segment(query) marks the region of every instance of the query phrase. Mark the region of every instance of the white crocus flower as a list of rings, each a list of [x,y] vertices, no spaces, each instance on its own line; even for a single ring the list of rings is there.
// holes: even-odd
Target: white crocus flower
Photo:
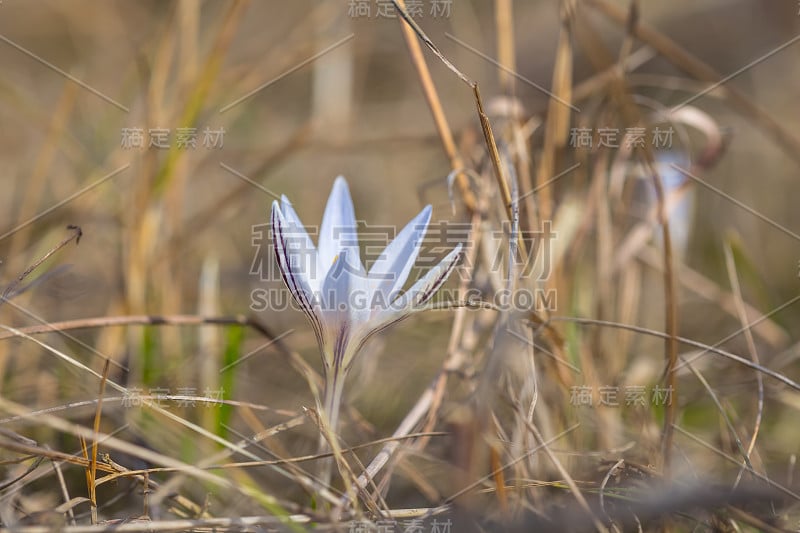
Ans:
[[[324,213],[316,249],[289,200],[283,195],[281,202],[273,202],[271,219],[276,257],[285,283],[313,326],[323,359],[326,385],[322,409],[330,428],[336,430],[343,383],[355,357],[366,341],[375,333],[419,310],[433,295],[446,280],[456,264],[461,246],[457,245],[448,255],[404,293],[402,289],[415,262],[431,216],[431,207],[427,206],[397,235],[367,272],[360,259],[355,215],[347,184],[343,177],[337,177]]]

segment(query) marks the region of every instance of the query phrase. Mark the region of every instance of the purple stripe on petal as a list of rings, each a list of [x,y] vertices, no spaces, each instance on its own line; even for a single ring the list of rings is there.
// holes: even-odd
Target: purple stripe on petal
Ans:
[[[449,253],[429,274],[430,275],[438,269],[444,267],[442,271],[433,279],[431,283],[422,290],[419,297],[414,297],[414,305],[420,305],[426,303],[435,293],[448,278],[455,266],[459,257],[462,244],[458,244],[456,248]],[[427,276],[421,281],[424,281],[429,277]]]
[[[287,246],[284,231],[285,226],[283,217],[277,202],[273,202],[272,210],[273,246],[283,281],[310,320],[320,346],[323,346],[322,326],[310,300],[311,296],[310,289],[299,274],[293,272]]]

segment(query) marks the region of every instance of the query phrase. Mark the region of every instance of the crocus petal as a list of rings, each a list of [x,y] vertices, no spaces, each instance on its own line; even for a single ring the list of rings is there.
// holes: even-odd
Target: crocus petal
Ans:
[[[356,270],[361,270],[357,233],[357,227],[352,200],[345,179],[341,176],[336,179],[327,203],[321,226],[318,246],[319,260],[321,266],[326,269],[331,268],[338,255],[344,250],[348,251],[346,258],[349,264]]]
[[[458,261],[462,245],[459,243],[438,265],[427,272],[425,276],[416,282],[403,296],[411,298],[407,303],[412,306],[416,306],[423,305],[428,302],[448,278]]]
[[[462,245],[458,244],[444,259],[431,269],[407,291],[398,298],[384,310],[377,313],[369,323],[375,328],[370,335],[389,326],[393,323],[402,319],[414,312],[416,307],[423,305],[429,301],[437,290],[441,287],[448,278],[457,263]]]
[[[371,291],[381,291],[382,301],[389,302],[389,297],[401,290],[418,255],[420,247],[430,221],[432,208],[429,204],[411,221],[404,228],[386,248],[372,266],[369,272]]]
[[[284,216],[284,218],[289,224],[293,224],[304,228],[302,222],[297,214],[288,198],[284,195],[281,195],[281,205],[280,203],[281,212]]]
[[[303,254],[299,264],[303,267],[303,272],[313,293],[317,293],[327,271],[320,272],[317,256],[317,251],[302,222],[286,196],[282,194],[280,211],[284,218],[285,222],[285,228],[284,232],[287,236],[287,241],[291,240],[293,246],[297,249],[298,255]]]
[[[370,288],[368,275],[362,266],[360,270],[351,270],[349,282],[350,297],[349,308],[351,322],[358,325],[365,324],[370,320],[374,298]],[[352,263],[348,267],[353,268]]]
[[[322,328],[316,312],[316,306],[314,302],[314,295],[306,275],[296,265],[302,265],[303,257],[302,247],[296,246],[297,237],[291,235],[296,233],[282,213],[277,200],[272,205],[271,221],[273,233],[273,242],[274,250],[283,279],[293,296],[310,320],[319,340],[321,336]]]
[[[344,365],[344,360],[351,358],[351,351],[353,347],[351,341],[352,336],[360,334],[363,326],[368,319],[369,306],[352,296],[356,294],[364,295],[366,291],[366,277],[364,272],[352,271],[352,265],[347,261],[348,250],[344,250],[335,260],[324,281],[322,287],[320,318],[324,328],[323,339],[325,345],[324,352],[329,366],[338,368]]]

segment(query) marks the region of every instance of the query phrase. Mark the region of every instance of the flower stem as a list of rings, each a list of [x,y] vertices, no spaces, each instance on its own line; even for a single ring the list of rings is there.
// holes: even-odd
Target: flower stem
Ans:
[[[335,368],[326,373],[326,379],[323,404],[320,411],[323,432],[329,431],[328,438],[332,441],[337,440],[338,421],[344,382],[343,376]],[[320,479],[326,485],[330,484],[334,461],[335,457],[328,457],[321,460]],[[326,453],[332,450],[324,433],[323,433],[320,437],[319,453]]]

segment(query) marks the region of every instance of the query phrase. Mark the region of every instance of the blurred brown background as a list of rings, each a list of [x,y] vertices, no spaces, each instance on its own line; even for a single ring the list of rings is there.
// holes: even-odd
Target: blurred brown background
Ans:
[[[3,281],[9,283],[65,236],[65,225],[78,224],[85,233],[80,245],[59,252],[42,270],[53,273],[13,301],[38,319],[8,306],[0,311],[0,323],[16,326],[95,316],[248,313],[253,288],[282,286],[250,273],[258,249],[252,243],[254,225],[266,224],[274,193],[289,196],[306,224],[318,224],[334,177],[347,176],[359,219],[378,225],[403,225],[427,203],[434,205],[434,220],[463,220],[463,213],[451,214],[445,179],[450,170],[396,19],[377,15],[378,4],[369,1],[370,16],[355,15],[353,2],[324,1],[190,2],[1,1],[0,6],[0,234]],[[696,217],[686,263],[727,288],[721,239],[733,231],[740,240],[749,301],[766,312],[796,296],[800,255],[800,226],[798,162],[760,127],[711,94],[692,102],[711,116],[731,138],[723,158],[702,177],[774,223],[770,224],[708,189],[697,188]],[[796,138],[800,138],[800,5],[791,0],[641,2],[640,21],[654,26],[709,65]],[[368,420],[391,431],[442,362],[448,335],[449,314],[420,315],[372,344],[352,381],[374,386],[353,387],[348,394]],[[142,329],[107,328],[78,332],[74,336],[132,370],[119,381],[177,387],[220,387],[219,377],[202,363],[224,342],[220,331],[201,329],[208,337],[170,327],[157,331],[157,361],[142,362]],[[419,23],[448,59],[475,81],[490,104],[503,94],[496,66],[467,47],[493,58],[498,57],[493,2],[453,0],[446,15],[431,16],[431,1],[425,0]],[[550,88],[559,27],[557,1],[516,1],[513,19],[518,76],[515,94],[528,116],[544,114],[548,95],[523,79]],[[51,405],[63,397],[93,397],[98,383],[64,369],[37,348],[17,342],[1,346],[2,394],[31,407]],[[312,400],[303,379],[269,349],[237,368],[235,398],[296,410]],[[477,134],[479,126],[471,90],[426,50],[425,54],[448,119],[458,139]],[[738,321],[689,296],[682,302],[682,333],[710,344],[738,328]],[[259,317],[277,333],[296,330],[285,340],[315,368],[320,366],[310,328],[300,313],[263,312]],[[622,43],[625,29],[579,1],[576,8],[615,54]],[[638,92],[666,105],[675,105],[703,89],[703,84],[654,84],[643,85]],[[148,144],[148,128],[170,129],[169,149],[124,147],[125,128],[141,128]],[[675,79],[684,75],[661,57],[651,57],[635,71]],[[102,360],[74,342],[55,336],[49,339],[98,371]],[[794,305],[772,317],[788,332],[786,348],[795,340],[800,308]],[[576,46],[574,77],[576,84],[594,75],[592,65]],[[196,148],[176,149],[176,131],[183,126],[197,128]],[[225,131],[223,147],[203,147],[205,129]],[[791,448],[796,432],[779,436]],[[247,349],[256,349],[262,341],[248,340]],[[260,260],[273,261],[269,251]]]

